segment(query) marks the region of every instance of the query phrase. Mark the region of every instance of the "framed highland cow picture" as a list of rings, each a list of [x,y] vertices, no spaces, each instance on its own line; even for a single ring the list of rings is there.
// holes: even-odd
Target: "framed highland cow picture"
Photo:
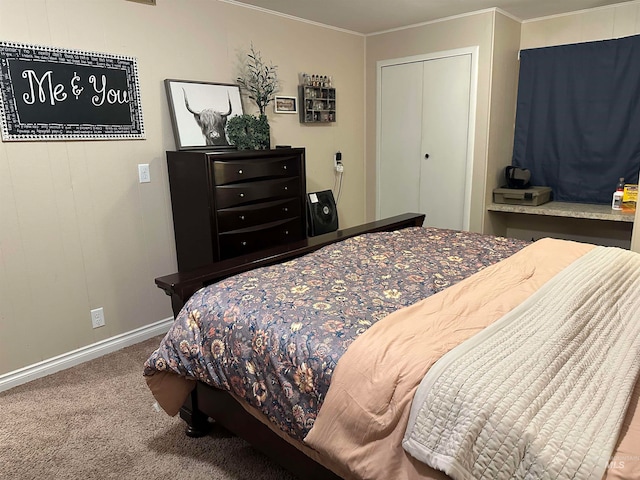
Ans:
[[[197,81],[166,79],[165,84],[177,150],[199,149],[228,150],[236,148],[229,143],[226,133],[227,120],[232,117],[243,114],[239,85],[235,84],[213,83]]]

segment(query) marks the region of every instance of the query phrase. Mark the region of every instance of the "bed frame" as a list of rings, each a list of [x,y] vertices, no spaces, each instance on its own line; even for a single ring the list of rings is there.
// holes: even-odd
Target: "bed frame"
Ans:
[[[233,396],[224,391],[197,381],[195,388],[181,409],[180,416],[187,424],[186,435],[193,437],[199,437],[207,434],[211,426],[210,419],[237,436],[244,439],[257,449],[299,477],[309,479],[339,480],[341,478],[309,457],[279,436],[259,420],[246,411]],[[174,316],[177,316],[189,297],[202,287],[239,273],[296,258],[326,246],[361,234],[384,231],[393,231],[409,227],[423,225],[425,215],[409,213],[326,234],[216,263],[188,272],[183,272],[156,278],[154,282],[170,296]]]

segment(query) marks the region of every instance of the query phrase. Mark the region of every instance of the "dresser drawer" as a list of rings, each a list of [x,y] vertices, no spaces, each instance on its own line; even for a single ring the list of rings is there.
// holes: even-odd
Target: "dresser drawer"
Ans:
[[[267,180],[219,186],[215,187],[216,205],[218,210],[234,206],[246,204],[267,199],[272,200],[286,198],[300,195],[300,180],[297,176],[292,178]]]
[[[227,232],[259,225],[276,221],[300,216],[301,210],[301,205],[298,197],[276,201],[272,201],[251,205],[222,209],[217,211],[217,220],[219,232]]]
[[[221,233],[219,236],[221,255],[221,259],[231,258],[237,256],[264,249],[274,246],[302,239],[302,235],[301,216],[296,218],[272,223],[261,226],[228,233]]]
[[[271,159],[262,159],[258,161],[214,161],[214,174],[217,185],[221,185],[268,177],[283,177],[300,176],[300,163],[296,157],[290,155],[290,157]]]

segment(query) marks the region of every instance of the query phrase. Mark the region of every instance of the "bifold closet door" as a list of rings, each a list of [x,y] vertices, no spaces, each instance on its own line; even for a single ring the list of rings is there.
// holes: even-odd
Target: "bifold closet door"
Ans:
[[[381,74],[381,85],[380,138],[380,159],[378,175],[379,194],[379,219],[410,212],[419,213],[420,194],[419,162],[422,146],[422,123],[423,67],[422,62],[416,62],[383,67]]]
[[[383,218],[407,212],[417,212],[426,214],[425,225],[459,230],[463,229],[466,187],[469,128],[471,73],[471,54],[466,54],[382,67],[381,85],[379,189],[379,217]]]

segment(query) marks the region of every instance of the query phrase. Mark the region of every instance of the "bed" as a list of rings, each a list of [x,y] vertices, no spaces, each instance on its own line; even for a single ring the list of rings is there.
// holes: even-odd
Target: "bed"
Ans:
[[[402,449],[413,399],[422,379],[438,359],[503,318],[571,264],[588,255],[593,246],[561,241],[528,242],[463,232],[422,228],[423,216],[410,214],[321,237],[306,243],[221,264],[186,275],[164,277],[155,281],[171,295],[177,322],[145,365],[145,379],[159,403],[168,414],[180,413],[189,426],[188,435],[204,434],[209,417],[253,444],[303,478],[449,478]],[[638,478],[640,468],[636,381],[630,383],[625,419],[607,470],[607,478]]]

